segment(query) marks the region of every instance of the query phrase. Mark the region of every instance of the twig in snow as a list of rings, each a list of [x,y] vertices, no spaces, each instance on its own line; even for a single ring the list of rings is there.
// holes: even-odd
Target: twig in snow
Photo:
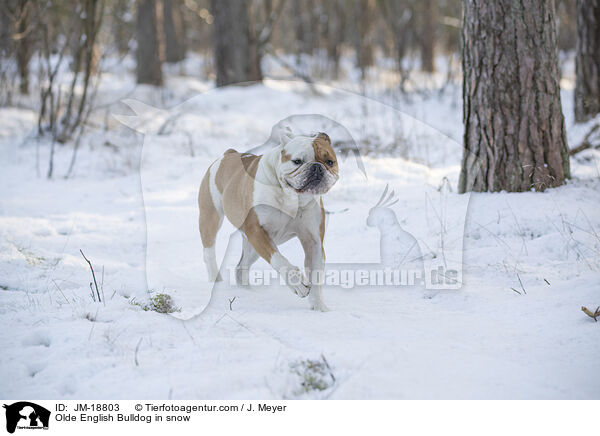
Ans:
[[[521,292],[520,292],[514,288],[512,287],[509,288],[520,295],[522,295]]]
[[[96,300],[94,292],[92,285],[92,282],[90,282],[89,285],[91,293],[91,296],[94,302],[96,302]]]
[[[100,302],[101,302],[100,294],[95,276],[95,273],[93,267],[91,263],[84,254],[82,250],[80,248],[80,252],[88,264],[91,270],[92,275],[97,295],[99,303]],[[90,283],[90,289],[91,287],[91,281]],[[93,294],[93,288],[92,290],[92,296]]]
[[[139,367],[138,357],[138,352],[143,338],[140,338],[136,346],[135,351],[134,359],[136,367]]]
[[[64,298],[69,305],[70,303],[64,294],[61,289],[56,283],[54,279],[52,279],[53,284],[54,284]]]
[[[233,299],[229,299],[229,305],[230,311],[234,310],[232,308],[233,303],[236,299],[237,297],[234,296]]]
[[[527,293],[525,289],[518,273],[517,272],[517,277],[518,279],[524,294],[528,294]]]
[[[324,355],[325,354],[321,354],[321,357],[331,377],[333,382],[337,381],[336,380],[332,370],[329,364]]]
[[[581,309],[585,314],[594,319],[595,322],[598,322],[597,317],[600,317],[600,306],[596,308],[595,312],[592,313],[591,311],[584,306],[582,306]]]
[[[102,292],[102,301],[105,307],[105,298],[103,289],[104,277],[104,264],[102,267],[102,271],[101,284],[100,288]]]

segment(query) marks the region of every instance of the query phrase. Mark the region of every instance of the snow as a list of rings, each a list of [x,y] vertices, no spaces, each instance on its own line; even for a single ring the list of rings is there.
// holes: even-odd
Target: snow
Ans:
[[[599,152],[587,149],[572,160],[572,179],[564,186],[543,192],[457,195],[462,129],[459,87],[452,85],[443,92],[363,96],[320,84],[314,92],[303,83],[266,79],[265,84],[214,90],[209,83],[173,74],[167,78],[168,92],[133,86],[132,76],[118,70],[105,75],[98,94],[108,107],[82,141],[73,177],[64,180],[73,147],[57,145],[54,179],[46,180],[49,140],[35,138],[36,114],[28,109],[0,108],[0,345],[1,397],[6,398],[200,398],[204,399],[279,398],[506,398],[581,399],[600,398],[600,326],[579,309],[600,306],[600,211]],[[279,284],[246,290],[225,284],[215,291],[207,281],[197,227],[196,193],[205,168],[228,147],[247,150],[268,142],[274,126],[286,119],[296,130],[327,131],[331,137],[354,140],[361,148],[364,173],[354,156],[340,158],[341,181],[324,197],[329,214],[325,246],[328,264],[379,264],[379,229],[367,226],[367,216],[388,183],[399,200],[392,208],[402,229],[416,237],[431,268],[442,259],[459,267],[460,289],[379,286],[323,289],[330,313],[310,312],[307,302]],[[324,390],[301,391],[297,362],[325,357],[335,378]],[[137,304],[161,292],[171,295],[180,311],[169,315],[142,310]],[[570,143],[575,145],[586,129],[572,122],[572,89],[563,88],[563,103]],[[79,249],[91,260],[102,287],[103,302],[93,302],[90,292],[91,273]],[[298,242],[289,242],[280,249],[297,266],[304,262]],[[216,253],[223,258],[233,229],[227,222],[219,234]],[[235,236],[229,249],[234,263],[240,254]],[[255,270],[269,269],[265,262],[258,261]],[[119,122],[136,127],[137,134]]]

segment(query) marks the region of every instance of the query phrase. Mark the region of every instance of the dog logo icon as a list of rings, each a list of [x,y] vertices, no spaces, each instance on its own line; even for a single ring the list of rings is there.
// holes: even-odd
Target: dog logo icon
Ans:
[[[6,410],[6,428],[9,433],[14,433],[17,428],[22,429],[48,429],[50,416],[51,412],[43,407],[31,402],[22,401],[7,405],[2,405]]]

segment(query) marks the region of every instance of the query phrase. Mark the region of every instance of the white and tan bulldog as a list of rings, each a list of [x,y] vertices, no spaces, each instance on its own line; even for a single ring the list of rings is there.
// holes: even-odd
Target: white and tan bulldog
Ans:
[[[315,136],[293,136],[290,130],[286,128],[280,136],[280,145],[262,155],[243,154],[231,149],[209,167],[202,181],[199,192],[199,227],[204,250],[204,258],[210,281],[221,280],[215,257],[215,240],[224,216],[243,233],[242,256],[236,268],[236,280],[239,285],[246,281],[250,266],[261,256],[284,278],[293,292],[302,297],[309,295],[313,310],[328,311],[323,301],[320,280],[309,281],[313,271],[323,272],[324,264],[323,242],[325,227],[325,215],[321,196],[327,192],[338,180],[338,164],[329,136],[322,132]],[[305,253],[305,275],[279,252],[277,245],[287,241],[294,236],[298,237]]]

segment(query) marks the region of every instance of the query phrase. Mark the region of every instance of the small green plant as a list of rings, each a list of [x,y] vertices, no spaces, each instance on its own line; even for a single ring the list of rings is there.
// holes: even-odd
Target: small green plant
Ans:
[[[320,360],[304,359],[293,362],[290,365],[290,370],[300,378],[300,387],[293,393],[296,395],[300,395],[314,391],[323,391],[333,386],[336,380],[331,368],[323,355],[322,355]]]
[[[131,304],[135,305],[141,308],[145,311],[154,311],[158,313],[169,314],[167,313],[179,312],[182,310],[175,306],[172,297],[168,294],[162,293],[158,293],[150,298],[149,304],[143,303],[133,300],[132,299]]]

